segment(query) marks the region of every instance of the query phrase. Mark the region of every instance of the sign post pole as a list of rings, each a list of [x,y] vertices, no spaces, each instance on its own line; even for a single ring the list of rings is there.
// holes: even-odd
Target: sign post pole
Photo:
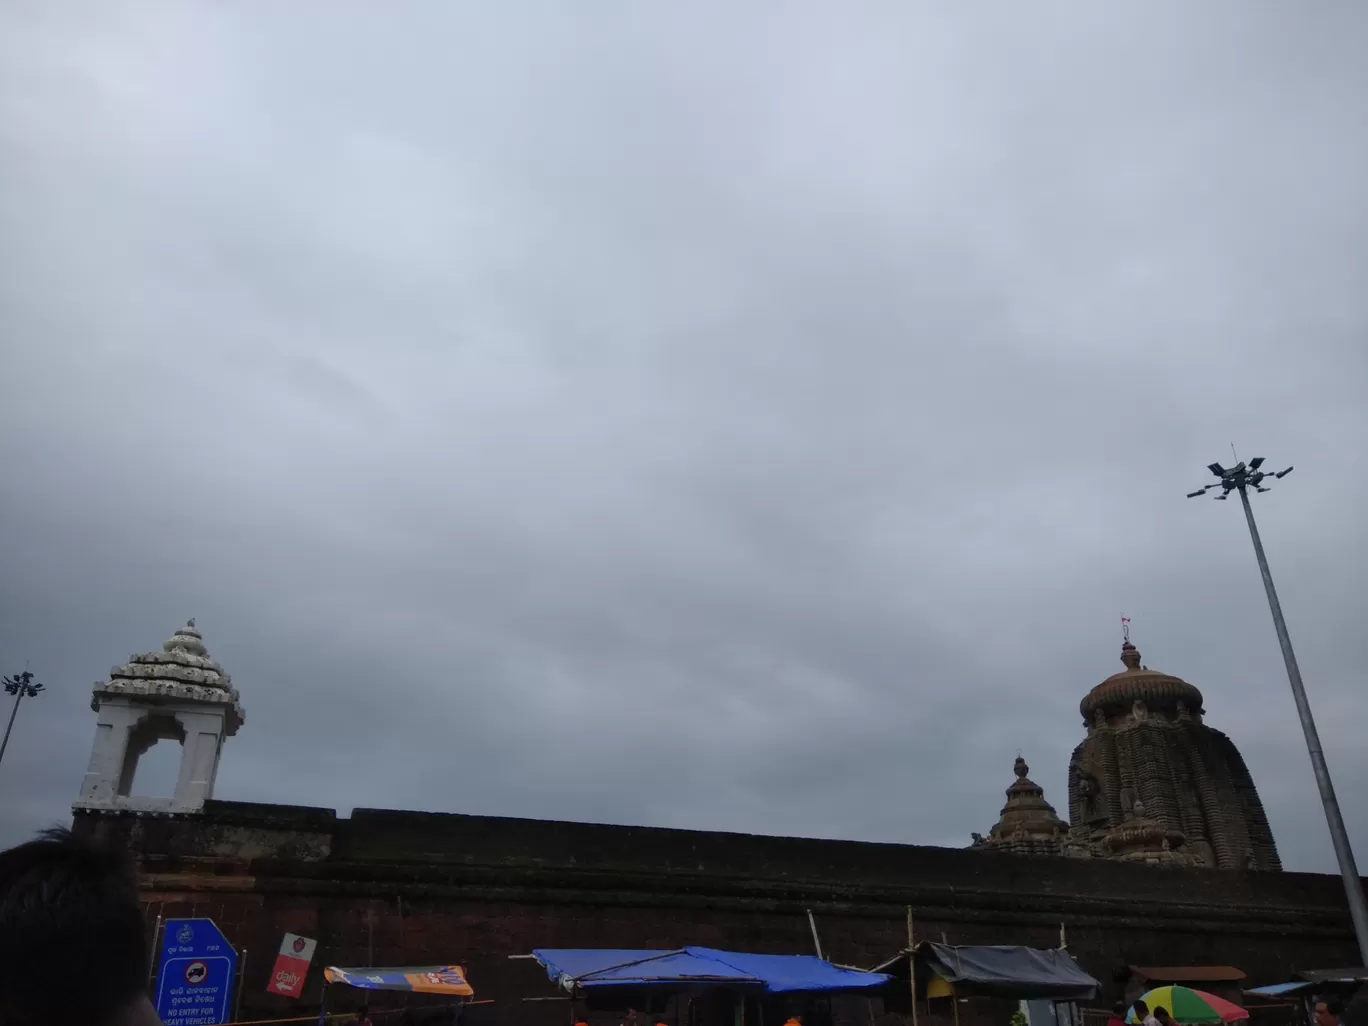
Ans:
[[[155,923],[149,962],[149,978],[147,982],[149,991],[154,987],[156,981],[159,962],[158,953],[163,922],[160,912]]]
[[[238,1022],[241,1018],[241,1004],[248,952],[244,946],[240,953],[235,1005],[233,1021]]]

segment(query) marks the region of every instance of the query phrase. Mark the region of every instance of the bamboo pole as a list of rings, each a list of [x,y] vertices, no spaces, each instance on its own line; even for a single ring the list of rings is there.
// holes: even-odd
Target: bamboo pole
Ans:
[[[959,998],[958,994],[953,985],[951,987],[952,1009],[955,1026],[959,1026],[959,1015],[958,1010]],[[962,974],[962,964],[960,963],[958,950],[956,948],[956,971]],[[941,934],[943,944],[949,947],[947,933],[943,930]]]
[[[807,913],[808,919],[817,957],[823,960],[823,954],[814,917],[812,911],[808,908]]]
[[[907,910],[907,925],[908,945],[909,975],[911,998],[912,1026],[917,1026],[918,1015],[917,1010],[916,977],[914,947],[914,927],[912,907],[908,905]]]

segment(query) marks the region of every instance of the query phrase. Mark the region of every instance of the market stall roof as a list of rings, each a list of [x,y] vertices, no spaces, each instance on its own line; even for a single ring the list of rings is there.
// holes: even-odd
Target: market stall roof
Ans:
[[[1308,970],[1295,973],[1296,980],[1290,982],[1243,990],[1245,994],[1260,997],[1288,997],[1309,994],[1331,988],[1339,988],[1353,986],[1368,981],[1368,969],[1360,967],[1352,968],[1325,970]]]
[[[1246,974],[1235,966],[1209,965],[1207,966],[1160,966],[1156,967],[1134,966],[1129,967],[1131,973],[1138,978],[1149,981],[1160,981],[1177,983],[1200,982],[1238,982],[1247,978]]]
[[[472,997],[474,993],[461,966],[449,965],[445,966],[382,968],[348,968],[326,967],[323,973],[328,984],[338,983],[361,989],[395,991],[435,994],[456,997]]]
[[[923,941],[912,950],[918,964],[948,983],[960,994],[1061,1000],[1094,999],[1102,987],[1098,981],[1083,971],[1065,949],[1037,949],[1014,946],[956,946]],[[872,970],[878,972],[906,966],[909,952],[905,951]]]
[[[773,993],[808,991],[845,991],[878,987],[890,981],[887,975],[840,968],[814,956],[741,953],[700,947],[688,947],[669,950],[611,949],[535,949],[532,954],[547,970],[549,975],[562,989],[707,984],[760,989]]]
[[[1290,982],[1255,988],[1248,988],[1243,991],[1245,995],[1276,998],[1296,996],[1313,992],[1320,988],[1321,984],[1305,981],[1294,981]]]
[[[1293,974],[1300,979],[1313,982],[1324,982],[1347,983],[1368,981],[1368,968],[1361,967],[1335,969],[1299,971]]]

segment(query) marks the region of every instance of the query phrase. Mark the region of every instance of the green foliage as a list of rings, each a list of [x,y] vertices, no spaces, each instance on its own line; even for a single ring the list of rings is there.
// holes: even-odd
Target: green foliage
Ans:
[[[1027,1019],[1025,1014],[1019,1007],[1012,1015],[1010,1021],[1010,1026],[1027,1026]]]

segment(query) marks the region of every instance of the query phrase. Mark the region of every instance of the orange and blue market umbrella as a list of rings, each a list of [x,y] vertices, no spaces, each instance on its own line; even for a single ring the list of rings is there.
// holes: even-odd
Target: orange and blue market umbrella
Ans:
[[[1215,995],[1181,986],[1163,986],[1151,990],[1140,997],[1152,1013],[1159,1008],[1165,1008],[1177,1023],[1187,1026],[1191,1024],[1219,1024],[1230,1023],[1249,1019],[1249,1011]],[[1133,1006],[1128,1012],[1126,1022],[1131,1023],[1139,1022]]]

